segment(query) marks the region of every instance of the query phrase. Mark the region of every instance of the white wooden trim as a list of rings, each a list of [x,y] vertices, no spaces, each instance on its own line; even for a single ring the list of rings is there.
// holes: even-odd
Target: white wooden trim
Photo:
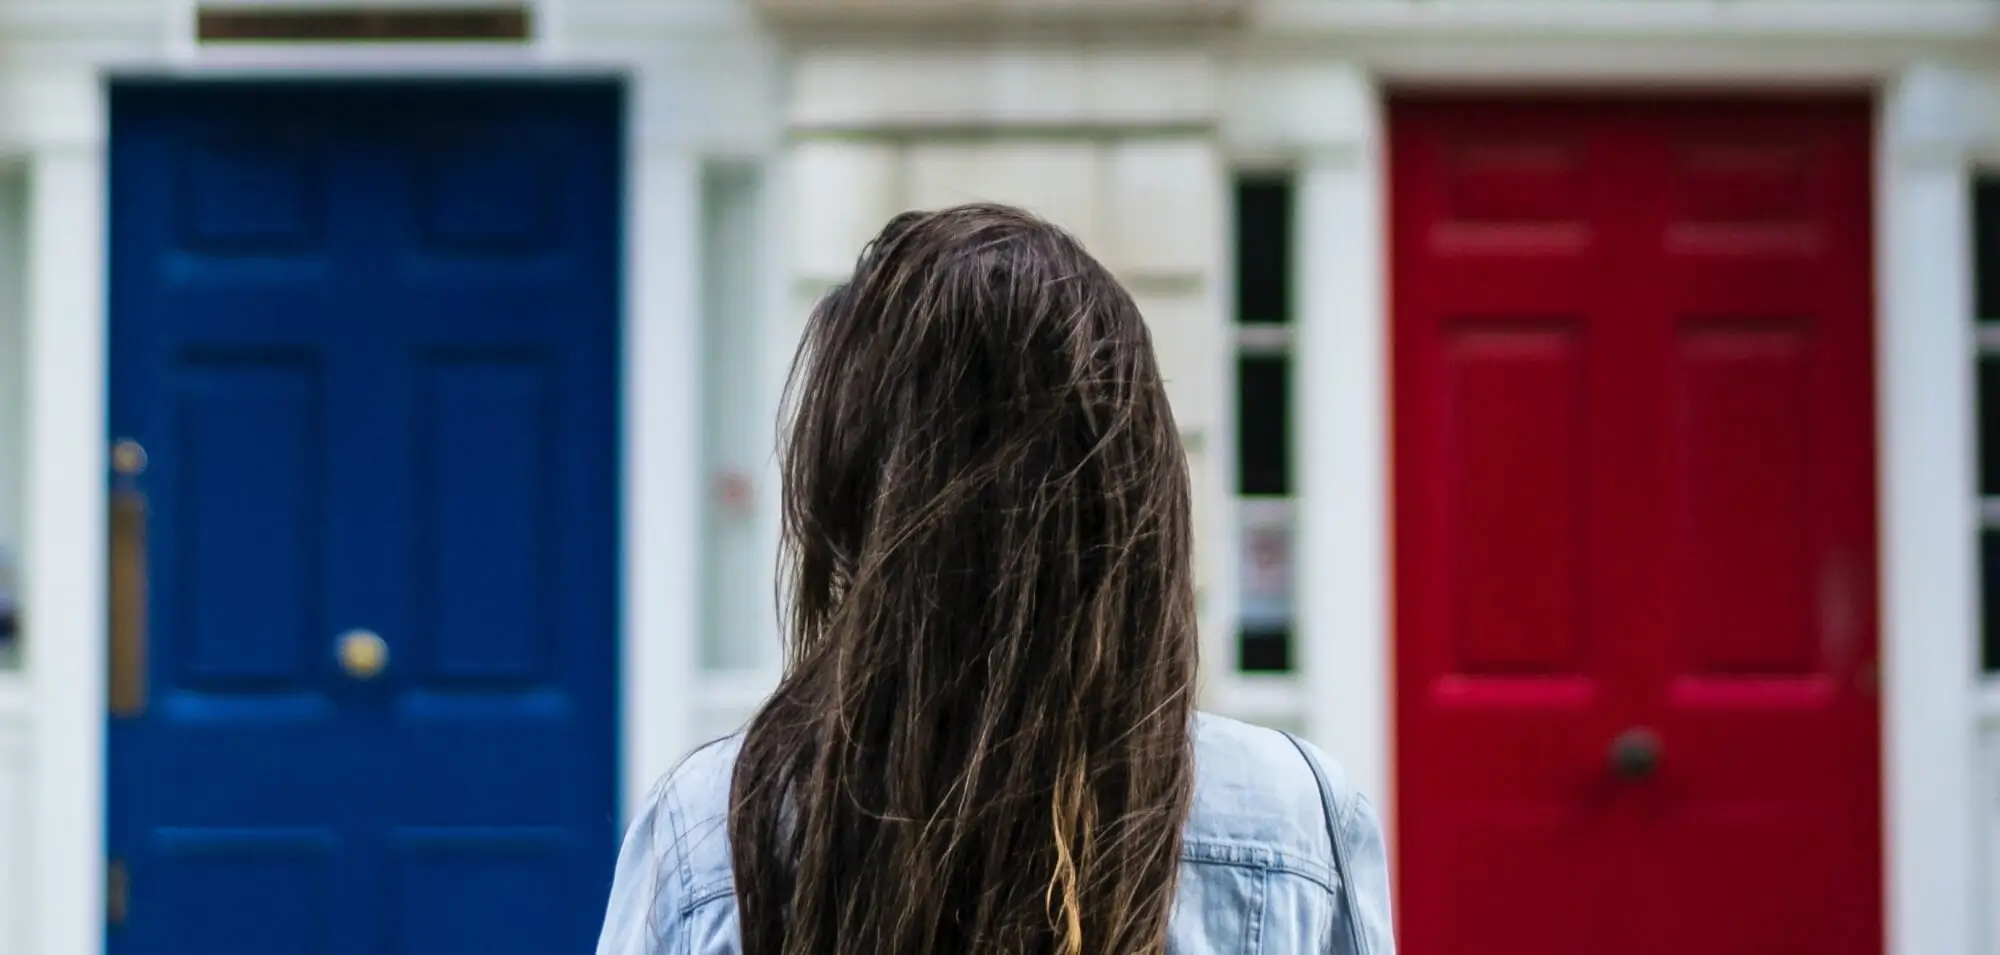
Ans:
[[[13,859],[24,855],[31,828],[32,768],[27,710],[0,702],[0,852]],[[30,952],[27,934],[29,905],[33,900],[30,888],[36,874],[23,865],[0,866],[0,951]]]
[[[1374,38],[1385,36],[1432,36],[1455,40],[1471,34],[1498,36],[1543,35],[1569,40],[1648,35],[1707,40],[1743,37],[1818,37],[1946,41],[2000,26],[2000,12],[1984,0],[1505,0],[1338,0],[1267,0],[1254,6],[1252,19],[1259,29],[1300,33],[1325,33]]]
[[[516,78],[547,62],[534,44],[502,45],[409,42],[386,48],[307,43],[234,43],[205,46],[155,60],[137,60],[117,66],[117,72],[196,78],[219,78],[238,74],[247,78],[274,78],[294,76],[408,75],[413,76],[477,77],[491,75]]]
[[[105,716],[104,580],[105,317],[103,287],[106,228],[104,156],[99,146],[74,145],[36,152],[30,168],[27,325],[28,443],[23,573],[25,671],[30,687],[33,797],[29,845],[33,900],[27,908],[29,952],[39,955],[94,955],[102,951]]]
[[[1609,84],[1730,90],[1738,84],[1878,84],[1921,59],[1990,58],[2000,9],[1983,0],[1454,0],[1260,0],[1247,30],[1231,40],[1245,68],[1270,69],[1275,63],[1308,61],[1313,70],[1334,62],[1365,69],[1380,82],[1398,84],[1579,88]]]
[[[1979,952],[1978,928],[1987,859],[1981,850],[1984,815],[1973,803],[1982,789],[1973,694],[1978,672],[1977,558],[1972,546],[1976,517],[1972,437],[1970,218],[1964,124],[1952,119],[1961,86],[1948,72],[1918,67],[1897,78],[1882,103],[1876,260],[1880,303],[1877,324],[1884,752],[1889,951],[1895,955]]]
[[[698,159],[672,148],[638,145],[627,171],[631,200],[625,273],[628,293],[625,340],[625,498],[621,533],[624,541],[622,666],[622,788],[624,813],[628,818],[657,778],[694,742],[689,734],[700,649],[699,553],[703,480],[699,469],[688,464],[701,459],[700,224],[701,173]]]
[[[27,678],[23,673],[15,671],[0,671],[0,720],[13,720],[25,724],[31,712],[32,703],[30,690]]]
[[[203,0],[161,0],[159,8],[163,21],[162,25],[163,51],[169,62],[183,65],[196,63],[201,56],[196,31],[197,15]]]
[[[1298,385],[1299,422],[1298,587],[1300,669],[1310,687],[1309,733],[1344,764],[1355,785],[1389,811],[1393,745],[1391,661],[1387,416],[1386,253],[1382,205],[1386,182],[1378,152],[1377,114],[1369,110],[1360,137],[1350,144],[1318,148],[1305,155],[1298,177],[1294,275],[1298,276]],[[1350,77],[1370,102],[1374,91],[1364,74]]]

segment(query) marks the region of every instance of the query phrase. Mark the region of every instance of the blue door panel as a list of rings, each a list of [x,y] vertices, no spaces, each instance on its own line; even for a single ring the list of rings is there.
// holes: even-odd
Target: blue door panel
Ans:
[[[142,714],[110,721],[108,846],[130,872],[128,917],[108,935],[114,955],[244,954],[433,955],[585,951],[593,940],[616,844],[617,413],[622,101],[613,82],[125,84],[112,87],[110,433],[146,447],[149,703]],[[340,636],[355,630],[378,634],[389,655],[379,675],[358,677],[340,664]]]
[[[170,904],[146,912],[148,935],[174,945],[203,940],[206,950],[224,955],[253,955],[326,953],[337,936],[340,906],[356,899],[352,884],[357,872],[335,833],[326,829],[232,828],[162,829],[155,831],[150,869],[177,882]],[[217,934],[212,926],[233,923],[237,931]]]
[[[322,436],[315,424],[321,397],[310,365],[299,356],[197,354],[184,357],[169,384],[169,421],[178,438],[174,497],[159,499],[181,523],[201,530],[174,536],[175,549],[152,564],[165,575],[154,598],[167,625],[153,630],[177,642],[158,662],[173,667],[166,682],[178,691],[171,700],[182,707],[207,697],[242,705],[279,695],[310,694],[315,687],[308,674],[316,645],[314,549],[317,516],[326,510],[315,476],[321,469]]]

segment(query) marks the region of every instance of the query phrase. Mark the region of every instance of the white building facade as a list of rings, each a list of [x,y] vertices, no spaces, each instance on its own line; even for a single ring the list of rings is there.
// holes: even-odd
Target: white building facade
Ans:
[[[602,80],[618,88],[616,355],[616,589],[604,671],[615,683],[615,811],[627,812],[682,752],[740,724],[772,682],[778,661],[769,587],[777,524],[768,455],[778,392],[805,309],[892,213],[977,198],[1018,202],[1072,229],[1127,282],[1155,330],[1195,473],[1208,709],[1308,734],[1387,810],[1403,900],[1405,942],[1419,955],[1490,951],[1433,924],[1467,919],[1555,954],[1670,943],[1675,951],[1999,952],[2000,698],[1988,683],[1996,542],[2000,431],[1978,369],[2000,350],[2000,294],[2000,188],[1980,188],[2000,157],[2000,12],[1984,0],[1148,0],[987,3],[844,0],[530,0],[526,38],[508,42],[208,43],[193,0],[0,0],[0,557],[21,621],[0,669],[0,953],[182,952],[146,926],[149,872],[126,860],[116,789],[137,764],[119,722],[117,513],[121,336],[136,336],[113,262],[122,143],[112,91],[124,82],[172,91],[261,79],[340,84]],[[166,676],[141,674],[158,719],[220,719]],[[484,372],[440,379],[474,398],[532,393]],[[1642,933],[1561,914],[1579,897],[1627,914]],[[1675,894],[1688,846],[1720,889]],[[1538,880],[1550,912],[1491,902]],[[316,881],[272,904],[330,906]]]

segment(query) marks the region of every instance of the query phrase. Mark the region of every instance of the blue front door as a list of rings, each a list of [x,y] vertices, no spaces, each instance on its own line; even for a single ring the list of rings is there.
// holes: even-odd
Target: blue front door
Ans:
[[[112,955],[553,955],[590,950],[616,846],[618,363],[622,93],[613,82],[562,83],[118,84],[110,92],[110,417],[114,592],[143,575],[141,654],[116,646],[108,744]]]

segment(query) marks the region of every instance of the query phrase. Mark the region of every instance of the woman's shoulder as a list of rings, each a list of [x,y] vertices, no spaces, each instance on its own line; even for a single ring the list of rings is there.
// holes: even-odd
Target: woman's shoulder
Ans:
[[[688,909],[699,905],[714,895],[727,895],[731,889],[731,854],[728,833],[728,810],[733,773],[742,742],[740,733],[708,743],[689,754],[656,784],[636,822],[645,823],[654,835],[654,855],[664,871],[679,881],[672,894]]]
[[[1187,861],[1294,869],[1307,876],[1326,876],[1336,869],[1336,849],[1328,833],[1345,831],[1352,815],[1365,809],[1341,766],[1311,743],[1280,731],[1205,713],[1196,720],[1196,797],[1185,832]],[[1320,775],[1327,785],[1322,792]]]
[[[1232,922],[1232,913],[1248,907],[1237,904],[1257,893],[1262,900],[1263,950],[1274,952],[1342,951],[1389,955],[1394,953],[1386,849],[1378,816],[1371,802],[1352,785],[1342,768],[1312,744],[1279,731],[1206,715],[1198,718],[1196,738],[1197,783],[1195,806],[1185,830],[1183,912],[1176,920],[1176,938],[1224,941],[1204,949],[1205,941],[1183,941],[1188,950],[1222,950],[1245,929]],[[1287,873],[1286,880],[1246,880],[1245,869]],[[1337,918],[1324,916],[1335,895]]]
[[[618,856],[597,955],[655,955],[670,951],[726,951],[732,924],[712,902],[732,897],[727,830],[729,786],[741,740],[733,737],[711,743],[691,753],[656,783],[632,815]]]
[[[1184,834],[1186,861],[1294,869],[1308,875],[1322,875],[1336,869],[1336,851],[1329,838],[1329,800],[1334,833],[1352,828],[1355,815],[1372,812],[1350,784],[1341,766],[1311,743],[1276,730],[1204,713],[1195,722],[1196,794]],[[687,905],[699,904],[707,894],[729,890],[731,858],[727,827],[731,781],[743,738],[738,734],[709,743],[687,756],[655,786],[634,822],[651,836],[654,857],[682,883],[676,893]],[[1325,801],[1308,754],[1328,784]]]

